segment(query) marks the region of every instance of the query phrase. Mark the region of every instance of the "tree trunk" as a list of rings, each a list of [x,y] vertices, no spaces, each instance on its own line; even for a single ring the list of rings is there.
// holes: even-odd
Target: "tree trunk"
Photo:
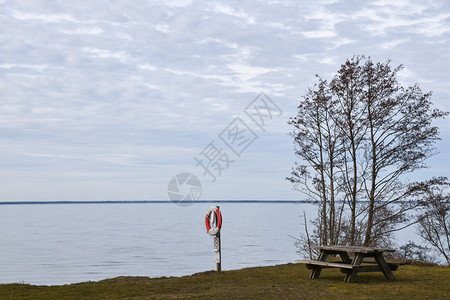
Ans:
[[[352,150],[353,172],[353,184],[351,192],[351,226],[350,245],[354,246],[355,242],[356,220],[356,204],[357,198],[356,200],[357,190],[357,156],[356,151],[355,138],[353,132],[353,128],[351,128],[350,133],[351,142]]]
[[[320,171],[322,190],[322,201],[323,205],[322,210],[322,220],[323,218],[322,225],[323,223],[322,232],[322,244],[324,245],[328,245],[328,237],[327,216],[326,211],[327,205],[326,188],[326,184],[324,171],[323,152],[323,147],[321,133],[319,133],[320,145],[319,144],[320,152]]]
[[[373,119],[370,104],[368,106],[368,115],[370,127],[370,132],[372,164],[371,171],[371,182],[369,198],[369,207],[367,225],[364,243],[364,246],[369,246],[371,241],[371,236],[374,219],[375,194],[377,172],[376,169],[377,158],[376,155],[376,146],[374,132],[373,123]],[[370,92],[369,95],[370,98]]]

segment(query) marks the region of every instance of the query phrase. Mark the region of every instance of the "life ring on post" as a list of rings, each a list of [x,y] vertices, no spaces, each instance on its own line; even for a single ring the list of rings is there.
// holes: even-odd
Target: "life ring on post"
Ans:
[[[212,236],[214,236],[218,234],[222,226],[222,216],[218,206],[214,206],[209,208],[206,214],[205,218],[205,222],[207,233],[208,233]],[[213,217],[213,223],[217,223],[215,228],[211,228],[211,217]]]

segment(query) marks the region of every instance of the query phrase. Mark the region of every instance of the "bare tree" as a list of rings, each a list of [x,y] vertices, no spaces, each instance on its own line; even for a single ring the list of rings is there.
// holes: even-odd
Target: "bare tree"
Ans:
[[[438,128],[430,125],[432,120],[444,116],[443,112],[431,108],[431,93],[423,94],[418,85],[406,88],[399,85],[396,78],[397,72],[403,68],[400,66],[392,70],[389,63],[377,63],[367,60],[364,66],[363,74],[365,90],[365,96],[363,100],[366,104],[366,118],[368,126],[367,142],[364,149],[370,168],[370,173],[363,177],[369,204],[364,245],[370,245],[373,238],[372,230],[377,221],[374,217],[377,210],[385,209],[391,204],[402,200],[401,183],[400,179],[402,175],[425,167],[424,161],[435,153],[434,143],[438,138]],[[391,222],[403,223],[401,216],[404,208],[392,213]]]
[[[361,190],[360,184],[362,181],[358,175],[358,150],[364,139],[364,135],[367,130],[364,118],[364,114],[365,108],[363,98],[362,66],[360,65],[361,57],[356,57],[352,60],[347,60],[341,67],[337,74],[331,82],[330,88],[335,98],[336,110],[333,117],[340,128],[342,133],[342,138],[341,143],[344,150],[342,153],[342,164],[340,164],[342,177],[342,186],[346,196],[346,200],[351,210],[349,233],[350,231],[350,245],[354,245],[356,236],[357,203],[358,195]]]
[[[434,249],[438,251],[444,258],[448,265],[450,265],[450,194],[445,193],[445,188],[449,188],[450,184],[446,182],[446,178],[433,179],[434,183],[439,182],[439,184],[431,184],[426,181],[427,195],[423,202],[425,209],[424,213],[420,215],[418,219],[419,221],[418,233],[420,237]]]
[[[296,153],[305,163],[296,165],[288,179],[293,183],[296,188],[307,196],[309,200],[315,201],[320,207],[320,214],[317,223],[319,233],[318,236],[320,244],[335,244],[337,240],[340,217],[336,213],[335,203],[339,191],[338,184],[336,180],[340,169],[337,165],[339,164],[338,158],[342,151],[340,147],[341,132],[336,123],[331,117],[334,113],[327,81],[323,80],[319,76],[319,82],[314,88],[309,90],[298,107],[298,116],[290,119],[289,124],[293,125],[294,129],[291,135],[298,146]]]
[[[434,257],[430,253],[431,248],[427,247],[423,245],[419,245],[411,241],[399,247],[398,251],[390,253],[393,259],[405,261],[416,262],[420,262],[428,264],[436,264]]]
[[[418,202],[412,200],[417,192],[413,184],[403,184],[404,175],[425,167],[425,160],[436,153],[434,145],[438,139],[438,128],[431,125],[432,120],[444,117],[447,113],[432,108],[431,93],[423,93],[418,85],[405,88],[398,83],[397,74],[403,66],[392,69],[389,60],[385,63],[374,63],[362,56],[357,56],[345,62],[331,82],[326,81],[318,76],[318,83],[304,95],[298,109],[298,114],[288,122],[295,128],[291,134],[294,138],[295,152],[300,159],[287,179],[293,183],[295,188],[305,194],[319,205],[319,218],[313,221],[317,229],[313,230],[312,240],[323,244],[334,243],[377,245],[388,245],[393,232],[401,229],[409,218],[408,212],[418,207]]]

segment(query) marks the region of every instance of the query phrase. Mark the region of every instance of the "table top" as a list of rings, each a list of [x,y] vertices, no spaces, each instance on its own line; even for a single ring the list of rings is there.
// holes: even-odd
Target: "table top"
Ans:
[[[321,250],[337,251],[341,251],[359,253],[372,253],[381,252],[379,253],[386,252],[395,252],[395,250],[391,249],[375,247],[355,246],[350,246],[334,245],[331,245],[327,246],[311,246],[314,248]]]

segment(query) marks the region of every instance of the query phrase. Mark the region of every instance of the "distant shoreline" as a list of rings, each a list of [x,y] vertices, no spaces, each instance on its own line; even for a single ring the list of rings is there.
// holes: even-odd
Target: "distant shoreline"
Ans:
[[[166,200],[116,200],[94,201],[83,201],[78,201],[10,201],[0,202],[0,205],[41,205],[64,204],[174,204],[174,201]],[[191,202],[194,204],[209,203],[219,204],[224,203],[248,203],[271,204],[313,204],[313,201],[303,200],[200,200]]]
[[[182,201],[178,202],[169,200],[115,200],[93,201],[87,200],[85,201],[79,200],[77,201],[8,201],[0,202],[0,205],[37,205],[70,204],[177,204],[181,203],[190,204],[195,204],[210,203],[214,204],[229,203],[233,203],[237,204],[241,203],[260,204],[316,204],[317,202],[309,200],[208,200],[186,201]],[[360,203],[367,203],[370,201],[357,201]],[[403,203],[409,201],[397,201],[398,204]],[[342,203],[342,201],[335,201],[335,203]]]

